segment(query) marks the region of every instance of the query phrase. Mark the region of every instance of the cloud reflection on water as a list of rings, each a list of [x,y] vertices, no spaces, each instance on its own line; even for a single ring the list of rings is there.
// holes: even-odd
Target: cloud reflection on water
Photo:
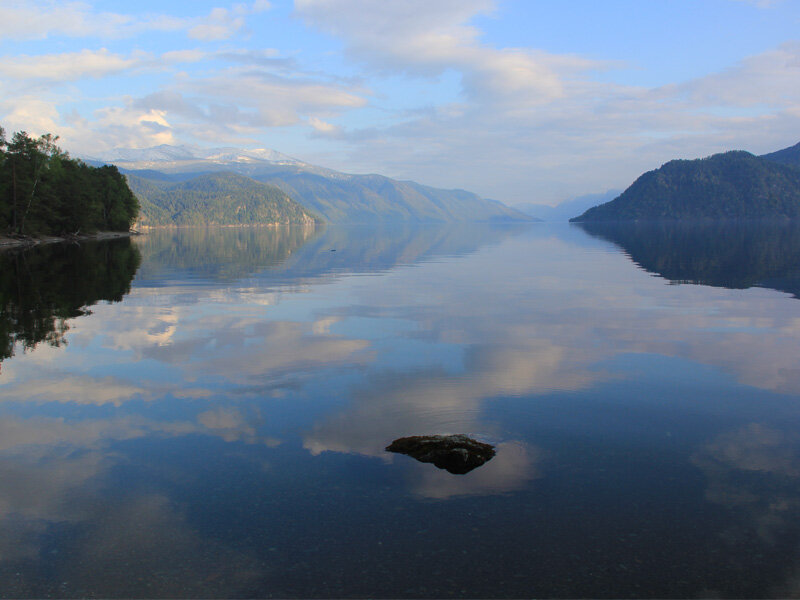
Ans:
[[[521,488],[530,480],[538,476],[538,465],[543,459],[543,450],[521,441],[500,442],[496,447],[496,455],[488,462],[463,476],[455,476],[445,471],[423,464],[410,464],[406,476],[411,491],[420,496],[433,499],[443,500],[459,496],[486,495],[512,492]]]
[[[800,434],[760,423],[751,423],[743,427],[718,435],[692,455],[692,463],[700,469],[707,478],[706,499],[739,517],[734,524],[719,533],[720,542],[731,547],[738,545],[753,545],[753,538],[776,554],[784,554],[787,543],[792,545],[800,515],[800,495],[797,484],[800,477]],[[775,597],[796,597],[800,589],[800,559],[795,558],[779,581],[775,581],[769,595]]]
[[[4,418],[0,427],[0,468],[11,491],[0,491],[1,549],[12,560],[34,560],[41,535],[62,523],[80,523],[96,547],[115,547],[106,561],[92,549],[84,549],[81,560],[105,565],[110,574],[122,560],[130,560],[144,570],[153,568],[155,529],[175,539],[173,551],[186,553],[188,566],[174,577],[189,577],[192,569],[214,572],[201,545],[208,544],[159,486],[115,505],[100,487],[128,458],[116,445],[122,441],[202,438],[290,453],[301,446],[308,461],[330,452],[386,461],[389,477],[415,496],[440,500],[516,492],[547,474],[553,457],[543,440],[525,436],[524,423],[509,422],[495,407],[513,397],[534,406],[542,399],[560,398],[567,413],[577,398],[625,379],[643,381],[640,404],[648,403],[651,378],[671,375],[647,373],[642,365],[663,365],[665,357],[709,368],[719,380],[769,392],[800,394],[800,373],[795,364],[800,338],[799,301],[772,290],[672,286],[633,267],[627,258],[600,242],[572,244],[569,234],[532,231],[525,236],[500,238],[504,243],[430,254],[413,265],[396,266],[401,258],[420,254],[375,252],[351,247],[352,256],[380,256],[377,261],[345,272],[327,256],[311,253],[295,279],[289,262],[248,271],[243,279],[206,280],[139,281],[120,305],[97,304],[91,314],[71,321],[67,348],[40,347],[5,362],[0,380]],[[800,506],[797,494],[766,492],[741,475],[758,473],[783,480],[798,479],[797,439],[770,424],[720,434],[694,453],[693,464],[708,476],[707,502],[743,511],[765,544],[789,527]],[[385,453],[384,447],[398,436],[469,432],[497,444],[497,457],[465,476],[456,476]],[[677,411],[688,405],[738,416],[739,404],[699,395],[673,400]],[[215,580],[244,585],[257,577],[248,556],[226,555],[247,574],[243,583],[228,569]],[[142,529],[125,542],[125,527],[113,532],[112,519],[138,519]],[[776,417],[800,415],[792,402],[775,403]],[[13,493],[14,482],[27,475],[29,485]],[[651,362],[625,363],[632,356],[654,358]],[[33,416],[28,405],[34,405],[50,416]],[[24,499],[38,492],[41,502],[25,504]],[[100,521],[89,523],[87,515],[102,513]],[[88,577],[85,566],[69,566]],[[162,590],[176,591],[164,580]]]
[[[5,593],[18,597],[81,596],[88,594],[160,597],[239,595],[264,577],[264,566],[252,557],[230,546],[202,536],[168,496],[146,489],[120,495],[107,483],[114,470],[127,461],[120,452],[111,448],[121,442],[154,437],[166,438],[198,435],[219,436],[223,441],[276,446],[280,440],[259,436],[254,425],[257,420],[234,409],[219,409],[200,413],[195,421],[157,421],[134,416],[74,421],[57,418],[5,418],[0,421],[0,557],[0,573]],[[49,537],[61,536],[60,555],[46,556]],[[46,561],[57,577],[43,576],[35,565]],[[6,577],[7,568],[17,572],[13,577]],[[70,534],[72,530],[81,532],[77,537]]]

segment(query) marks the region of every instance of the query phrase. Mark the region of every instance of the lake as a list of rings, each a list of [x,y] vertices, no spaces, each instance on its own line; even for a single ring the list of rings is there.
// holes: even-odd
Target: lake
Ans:
[[[5,597],[754,597],[800,595],[800,226],[785,224],[574,226],[567,225],[157,230],[130,240],[41,247],[0,253],[0,589]],[[384,449],[403,436],[464,433],[495,446],[495,457],[461,476]]]

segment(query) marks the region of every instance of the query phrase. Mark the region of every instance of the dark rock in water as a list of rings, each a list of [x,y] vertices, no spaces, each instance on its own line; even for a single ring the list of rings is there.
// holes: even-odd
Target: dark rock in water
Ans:
[[[476,441],[463,434],[447,435],[415,436],[399,438],[386,447],[387,451],[405,454],[414,458],[421,462],[432,463],[439,468],[444,469],[454,474],[465,474],[482,465],[495,455],[495,451],[492,445]]]

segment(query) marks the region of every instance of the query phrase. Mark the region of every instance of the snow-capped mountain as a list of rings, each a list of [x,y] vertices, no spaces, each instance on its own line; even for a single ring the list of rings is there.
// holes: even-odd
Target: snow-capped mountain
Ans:
[[[248,162],[254,160],[263,161],[277,164],[288,165],[290,164],[299,165],[307,164],[289,156],[271,149],[252,149],[246,150],[225,147],[227,148],[215,148],[202,151],[201,156],[207,160],[223,162]]]
[[[263,162],[282,165],[303,165],[303,162],[271,149],[242,149],[230,147],[212,148],[202,148],[186,145],[174,146],[163,144],[158,146],[142,149],[116,148],[99,157],[92,159],[112,163],[151,163],[193,161],[210,161],[216,163],[246,163]]]

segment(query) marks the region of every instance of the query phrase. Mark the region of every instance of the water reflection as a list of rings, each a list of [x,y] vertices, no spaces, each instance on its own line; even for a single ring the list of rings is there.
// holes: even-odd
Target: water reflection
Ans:
[[[591,234],[615,243],[643,268],[675,283],[694,283],[738,289],[760,286],[787,292],[800,298],[800,224],[796,221],[782,221],[659,222],[605,223],[581,223],[581,227]]]
[[[267,228],[204,228],[156,229],[136,239],[145,260],[138,278],[142,283],[162,282],[167,277],[189,279],[226,280],[246,278],[260,273],[274,281],[296,284],[315,280],[332,273],[375,272],[445,256],[462,256],[527,230],[528,225],[493,226],[478,224],[454,225],[350,227],[298,226]]]
[[[509,493],[524,488],[529,481],[538,477],[539,463],[544,460],[544,452],[539,448],[518,440],[500,442],[496,447],[496,454],[490,461],[463,477],[454,477],[448,473],[415,464],[409,467],[405,476],[412,493],[425,498],[440,500],[466,496],[486,496]]]
[[[66,320],[66,349],[40,345],[5,361],[0,394],[0,583],[10,596],[374,596],[736,596],[793,593],[798,567],[800,488],[800,371],[795,364],[800,342],[800,304],[770,289],[675,286],[640,270],[612,246],[575,228],[533,228],[524,231],[435,228],[388,231],[166,231],[138,239],[146,259],[122,303],[93,305],[92,313]],[[496,456],[473,471],[458,476],[383,450],[388,442],[401,436],[463,432],[496,446]]]
[[[108,483],[116,460],[101,448],[86,449],[84,444],[40,446],[31,440],[11,454],[6,451],[0,461],[0,524],[0,574],[4,595],[16,597],[83,597],[87,596],[164,597],[225,597],[245,595],[264,570],[252,556],[198,534],[187,518],[186,511],[163,493],[144,490],[124,494]],[[47,428],[58,430],[60,425],[51,423]]]
[[[29,351],[42,342],[57,347],[65,344],[65,335],[68,329],[67,320],[87,314],[87,307],[100,301],[119,302],[130,289],[131,282],[139,266],[141,258],[138,249],[127,239],[74,245],[46,245],[29,249],[0,252],[0,360],[13,356],[16,344]]]
[[[797,538],[797,524],[800,519],[800,437],[795,430],[787,431],[777,426],[751,423],[737,429],[720,434],[706,444],[693,455],[692,461],[707,476],[708,484],[705,494],[709,501],[737,515],[737,519],[719,533],[720,543],[732,547],[757,543],[762,553],[780,556],[787,554],[793,555]],[[795,597],[800,591],[800,557],[795,556],[788,573],[772,584],[769,595],[779,597]]]
[[[316,225],[298,225],[275,227],[240,227],[218,228],[198,227],[153,229],[135,239],[144,260],[137,279],[143,283],[163,285],[168,281],[201,279],[214,280],[233,280],[246,277],[261,270],[278,265],[294,254],[303,246],[323,232],[323,227]]]

